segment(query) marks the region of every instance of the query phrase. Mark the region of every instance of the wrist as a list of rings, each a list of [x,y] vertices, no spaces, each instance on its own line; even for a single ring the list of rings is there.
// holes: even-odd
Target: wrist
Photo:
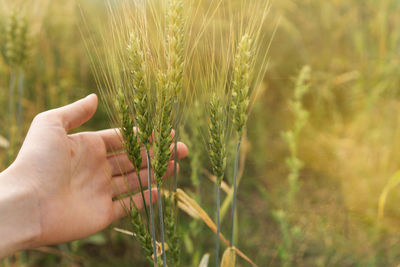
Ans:
[[[34,187],[30,186],[28,178],[19,171],[17,167],[14,164],[0,174],[0,258],[11,254],[17,251],[31,248],[36,246],[36,240],[38,240],[41,231],[39,213],[39,203],[36,195],[34,191]]]

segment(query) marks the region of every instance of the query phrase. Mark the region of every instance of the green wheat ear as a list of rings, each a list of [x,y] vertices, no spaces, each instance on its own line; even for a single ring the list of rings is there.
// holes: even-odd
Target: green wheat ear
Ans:
[[[231,96],[232,100],[231,107],[233,114],[233,125],[239,137],[236,149],[234,170],[233,185],[232,213],[231,222],[231,231],[230,246],[233,246],[234,236],[235,214],[236,206],[237,184],[238,169],[240,148],[243,133],[247,120],[247,111],[249,103],[250,78],[252,58],[253,53],[252,48],[252,41],[248,34],[244,34],[239,42],[234,60],[232,87],[232,92]]]
[[[133,121],[130,116],[129,106],[126,103],[125,97],[120,88],[117,94],[116,101],[116,105],[118,112],[121,128],[121,133],[123,140],[124,146],[129,159],[132,163],[137,171],[140,170],[142,159],[140,149],[140,145],[135,134],[134,129],[134,125]]]
[[[172,118],[173,94],[171,93],[171,89],[169,81],[164,73],[160,70],[157,83],[157,95],[156,118],[155,132],[154,153],[154,161],[153,165],[154,175],[157,185],[158,202],[159,210],[162,245],[163,266],[165,267],[167,263],[165,248],[165,232],[162,199],[160,188],[163,186],[163,177],[166,173],[171,153],[170,148],[172,141],[171,133],[172,127],[172,123],[171,125]]]
[[[246,124],[247,120],[247,111],[249,103],[249,96],[251,64],[252,51],[251,49],[252,41],[248,34],[244,34],[242,38],[238,45],[237,51],[235,57],[233,69],[232,94],[232,106],[231,106],[233,113],[233,124],[239,136],[243,136],[243,130]]]
[[[168,249],[168,253],[169,257],[167,260],[169,266],[179,266],[181,249],[180,244],[180,238],[179,234],[177,230],[178,225],[177,224],[177,214],[178,210],[177,204],[176,193],[172,193],[171,195],[165,198],[165,210],[168,211],[165,217],[165,233],[167,237]]]
[[[185,22],[183,14],[183,4],[182,0],[169,0],[168,19],[168,33],[167,40],[168,48],[167,52],[168,68],[168,78],[173,94],[178,98],[182,90],[183,84],[184,61],[185,41],[184,33],[185,27]]]
[[[225,134],[224,115],[224,109],[222,105],[219,97],[214,94],[211,98],[210,105],[210,117],[208,125],[209,131],[209,154],[212,165],[213,173],[217,178],[217,182],[218,186],[220,186],[225,172],[226,162]]]
[[[217,191],[216,198],[217,216],[216,223],[217,227],[216,242],[216,266],[219,266],[219,252],[220,240],[219,236],[220,232],[220,190],[222,181],[224,176],[226,165],[226,159],[225,136],[225,126],[224,108],[221,103],[221,99],[214,93],[211,98],[210,105],[210,112],[208,125],[209,133],[209,156],[211,161],[213,173],[217,180]]]
[[[6,51],[5,51],[7,62],[13,67],[21,67],[26,61],[28,57],[28,24],[26,18],[21,14],[14,10],[9,19],[6,31]]]
[[[138,176],[140,191],[143,203],[145,203],[145,199],[139,170],[141,166],[142,160],[140,145],[134,130],[134,124],[132,119],[131,119],[129,107],[126,103],[125,97],[121,89],[119,89],[116,95],[115,104],[118,112],[119,120],[121,127],[121,133],[125,150],[130,162],[133,164]],[[145,251],[146,252],[146,256],[149,260],[153,261],[151,257],[153,253],[151,236],[147,230],[141,217],[132,199],[131,198],[130,215],[133,228],[136,235],[135,237]],[[149,219],[147,208],[145,205],[146,218]]]
[[[170,148],[172,141],[171,133],[172,127],[171,120],[173,101],[170,84],[165,74],[160,74],[158,80],[157,100],[156,117],[155,135],[154,150],[154,160],[153,167],[155,179],[158,185],[162,186],[163,182],[162,177],[165,175],[170,157],[171,153]]]
[[[149,146],[150,138],[152,134],[153,127],[151,109],[151,104],[149,98],[149,91],[146,85],[146,67],[144,53],[140,46],[140,41],[139,37],[134,34],[131,34],[129,44],[127,50],[128,50],[131,76],[132,80],[133,100],[133,104],[136,115],[136,119],[137,125],[139,129],[138,134],[139,139],[144,145]]]
[[[152,253],[153,255],[152,240],[150,234],[146,229],[147,229],[138,210],[133,201],[131,201],[130,214],[131,224],[133,227],[133,232],[135,233],[134,237],[139,243],[144,250],[145,252],[146,258],[153,264]]]

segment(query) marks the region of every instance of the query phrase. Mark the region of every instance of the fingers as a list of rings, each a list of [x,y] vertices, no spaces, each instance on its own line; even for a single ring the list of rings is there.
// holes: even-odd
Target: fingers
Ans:
[[[106,146],[107,152],[109,153],[117,151],[122,150],[124,145],[123,142],[123,138],[121,134],[120,129],[116,128],[112,129],[109,129],[97,131],[97,132],[102,138]],[[175,130],[171,130],[171,138],[173,138],[175,134]],[[153,137],[150,138],[150,143],[152,143],[153,139]],[[137,130],[136,128],[135,128],[134,129],[135,134]]]
[[[185,158],[188,154],[188,150],[187,146],[183,143],[181,142],[177,142],[177,159],[181,159]],[[170,151],[172,152],[171,155],[171,159],[174,159],[175,148],[174,150],[175,143],[171,144]]]
[[[107,148],[107,152],[114,152],[122,149],[123,147],[123,138],[121,134],[120,129],[116,128],[112,129],[108,129],[99,131],[96,132],[103,138],[104,143],[105,143]],[[173,138],[175,134],[175,130],[171,130],[171,138]],[[150,143],[152,143],[154,138],[153,135],[150,139]],[[137,130],[135,126],[134,131],[136,135]]]
[[[113,197],[135,190],[140,188],[137,172],[133,172],[122,176],[117,176],[112,179],[112,187]],[[148,186],[148,169],[143,169],[139,172],[141,184],[144,188]],[[174,161],[169,161],[166,173],[163,178],[164,179],[171,177],[174,173]],[[151,170],[151,179],[154,183],[154,174]],[[177,171],[179,171],[179,164],[177,164]]]
[[[77,127],[88,121],[94,114],[97,108],[98,102],[98,97],[94,94],[92,94],[71,104],[55,109],[49,112],[55,113],[61,120],[62,124],[66,131],[68,131]]]
[[[120,150],[123,148],[123,139],[121,135],[120,131],[117,127],[113,129],[109,129],[97,131],[97,132],[103,140],[106,146],[107,152],[112,152]]]
[[[113,204],[113,217],[114,221],[122,218],[126,216],[127,214],[127,210],[129,210],[130,206],[131,197],[125,197],[125,198],[118,200],[114,201]],[[132,201],[133,199],[135,206],[139,209],[143,209],[144,205],[141,195],[139,193],[132,196]],[[157,193],[156,189],[152,189],[152,201],[153,203],[157,201],[158,199]],[[144,193],[146,204],[147,206],[150,203],[149,198],[150,195],[148,190],[147,189]]]
[[[113,176],[126,173],[134,170],[134,167],[130,161],[126,153],[125,152],[122,152],[108,156],[108,158],[109,162],[112,167],[112,170]],[[188,152],[188,148],[187,147],[184,143],[178,142],[177,145],[177,153],[178,151],[177,158],[178,160],[183,158],[187,156]],[[144,148],[142,148],[141,151],[142,163],[140,168],[146,168],[147,164],[146,153]],[[172,153],[170,159],[174,159],[174,144],[172,144],[170,149]],[[151,148],[150,152],[150,156],[153,157],[153,152]]]

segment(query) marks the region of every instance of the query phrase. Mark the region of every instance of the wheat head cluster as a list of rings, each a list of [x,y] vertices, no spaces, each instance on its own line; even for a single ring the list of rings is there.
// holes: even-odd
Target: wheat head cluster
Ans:
[[[198,15],[204,3],[178,0],[171,0],[166,2],[148,1],[133,3],[125,1],[122,7],[109,6],[111,37],[104,35],[105,49],[93,48],[94,42],[87,44],[90,51],[94,51],[92,59],[97,81],[106,102],[109,116],[114,126],[118,127],[130,161],[138,171],[142,160],[140,149],[144,148],[148,165],[148,190],[157,190],[158,200],[157,206],[151,204],[142,213],[133,205],[125,208],[131,219],[134,237],[140,244],[148,260],[156,266],[179,266],[182,237],[179,222],[180,210],[203,221],[216,234],[215,249],[215,266],[235,266],[236,255],[255,265],[235,244],[235,211],[240,145],[245,136],[246,123],[252,97],[256,93],[265,70],[267,50],[261,49],[260,41],[264,36],[261,27],[265,22],[269,6],[267,2],[262,5],[245,1],[246,6],[257,12],[252,17],[247,13],[225,13],[230,2],[221,1],[209,8],[209,12],[202,16]],[[209,159],[211,176],[216,178],[215,213],[215,223],[201,206],[180,187],[176,148],[181,137],[188,141],[192,132],[197,133],[196,147],[201,147],[192,154],[205,153]],[[233,184],[231,222],[231,234],[229,241],[223,235],[220,222],[221,188],[226,172],[227,160],[235,161]],[[216,12],[221,12],[231,20],[231,24],[222,26],[211,22]],[[237,141],[235,159],[228,159],[226,146],[229,139]],[[171,157],[174,161],[174,175],[172,183],[163,181]],[[220,242],[227,244],[227,249],[220,261]],[[193,121],[195,112],[202,123]],[[140,183],[140,191],[144,200],[144,187]],[[151,180],[151,168],[154,172],[154,181]],[[198,160],[193,167],[199,171]],[[189,134],[184,125],[192,129]],[[221,51],[218,46],[226,48]]]

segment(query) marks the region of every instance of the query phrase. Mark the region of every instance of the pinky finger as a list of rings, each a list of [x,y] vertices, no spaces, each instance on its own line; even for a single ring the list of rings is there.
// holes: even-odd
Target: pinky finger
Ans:
[[[113,201],[113,221],[119,220],[120,219],[126,216],[128,211],[129,211],[131,198],[132,199],[135,205],[139,210],[144,208],[144,204],[142,198],[139,192],[131,197],[130,196],[117,200]],[[152,193],[152,201],[153,203],[157,201],[158,199],[157,190],[153,188]],[[146,205],[149,205],[150,201],[149,200],[149,192],[147,189],[144,193]]]

